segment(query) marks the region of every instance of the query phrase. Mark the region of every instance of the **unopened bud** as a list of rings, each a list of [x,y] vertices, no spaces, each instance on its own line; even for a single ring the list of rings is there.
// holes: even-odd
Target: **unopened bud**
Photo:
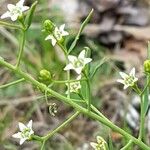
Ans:
[[[55,27],[55,26],[50,20],[46,20],[44,23],[44,30],[49,33],[53,32]]]
[[[40,71],[40,78],[39,76],[40,80],[45,81],[50,81],[51,79],[51,73],[45,69],[44,69]]]
[[[150,60],[146,60],[145,62],[144,60],[144,72],[146,73],[150,73]]]

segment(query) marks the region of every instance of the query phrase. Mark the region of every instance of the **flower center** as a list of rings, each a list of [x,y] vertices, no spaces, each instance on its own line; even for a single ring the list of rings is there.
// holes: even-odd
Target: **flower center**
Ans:
[[[31,134],[30,131],[32,131],[28,128],[27,128],[25,129],[24,129],[21,135],[23,138],[30,138]]]
[[[55,35],[57,39],[57,40],[61,40],[62,38],[62,33],[58,30],[55,31]]]
[[[79,59],[74,63],[75,68],[83,67],[84,65],[83,61]]]
[[[128,76],[125,80],[125,84],[132,86],[134,85],[134,77],[132,76]]]
[[[16,7],[10,12],[12,15],[17,15],[15,14],[21,15],[22,12],[20,7]]]

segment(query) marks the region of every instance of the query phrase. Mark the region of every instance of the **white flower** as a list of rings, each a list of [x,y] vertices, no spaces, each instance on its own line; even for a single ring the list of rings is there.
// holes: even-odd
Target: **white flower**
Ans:
[[[58,40],[59,42],[61,40],[63,36],[66,36],[70,34],[68,32],[64,30],[65,26],[65,24],[61,25],[59,28],[57,27],[56,26],[53,34],[55,35],[49,35],[44,39],[47,40],[51,40],[52,42],[52,44],[54,47]]]
[[[139,81],[138,80],[137,76],[136,78],[135,75],[135,68],[134,68],[130,71],[129,75],[123,72],[120,72],[120,76],[124,79],[118,79],[117,82],[119,82],[123,84],[124,84],[124,89],[125,89],[131,86],[131,87],[134,86],[135,82]]]
[[[20,145],[22,145],[25,141],[30,139],[32,134],[34,134],[34,131],[32,129],[32,121],[31,119],[27,125],[22,124],[24,123],[19,122],[19,128],[21,132],[16,133],[13,135],[11,136],[15,138],[19,138],[20,140]]]
[[[81,89],[81,86],[80,81],[75,81],[77,82],[71,82],[69,85],[68,83],[65,85],[70,86],[70,92],[73,93],[78,93],[79,89]],[[81,76],[78,76],[76,80],[80,80],[81,78]],[[65,93],[68,94],[68,91]]]
[[[97,143],[93,142],[90,143],[90,144],[94,149],[95,150],[105,150],[106,148],[107,143],[106,142],[102,137],[98,136],[97,137]]]
[[[86,51],[84,50],[82,51],[81,51],[78,57],[72,55],[68,55],[69,64],[63,69],[66,70],[71,70],[71,69],[75,70],[77,74],[81,74],[82,70],[84,69],[85,65],[92,61],[92,59],[91,58],[87,58],[85,57],[86,53],[85,55]]]
[[[16,5],[10,4],[7,5],[8,11],[1,16],[1,20],[2,19],[10,17],[12,21],[16,21],[20,15],[21,17],[22,15],[22,13],[30,8],[27,6],[23,6],[25,0],[20,0]]]

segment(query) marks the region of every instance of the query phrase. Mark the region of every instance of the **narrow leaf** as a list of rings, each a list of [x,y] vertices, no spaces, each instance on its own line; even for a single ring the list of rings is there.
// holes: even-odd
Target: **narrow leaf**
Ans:
[[[105,57],[99,62],[98,63],[95,67],[91,67],[90,74],[90,78],[93,78],[96,73],[101,66],[107,61],[108,61],[108,58]]]
[[[28,14],[25,21],[27,26],[27,30],[29,28],[32,22],[33,16],[36,6],[38,2],[36,0],[32,5]]]
[[[93,9],[92,9],[87,17],[81,25],[81,26],[78,33],[70,47],[68,51],[68,54],[71,53],[71,52],[75,47],[77,43],[77,41],[78,41],[83,30],[88,23],[91,18],[91,17],[93,13]]]

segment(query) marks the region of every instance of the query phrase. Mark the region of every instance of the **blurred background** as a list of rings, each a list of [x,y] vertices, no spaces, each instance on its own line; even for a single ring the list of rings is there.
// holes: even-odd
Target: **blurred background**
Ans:
[[[100,67],[92,82],[92,103],[113,122],[132,134],[136,136],[138,132],[139,116],[140,111],[139,104],[140,101],[136,94],[129,89],[124,92],[123,86],[117,83],[115,79],[120,78],[118,72],[120,71],[129,72],[135,66],[137,75],[139,79],[139,86],[143,87],[144,81],[144,77],[142,65],[147,56],[147,42],[150,38],[150,0],[61,0],[39,0],[39,2],[33,19],[33,23],[27,34],[27,38],[26,42],[25,51],[21,65],[23,69],[37,79],[41,69],[46,69],[50,71],[55,79],[65,79],[65,73],[63,69],[65,65],[64,58],[60,50],[57,46],[53,48],[50,42],[44,40],[46,36],[42,31],[43,22],[47,19],[51,20],[58,26],[65,23],[66,27],[70,34],[66,39],[66,44],[68,48],[75,37],[82,22],[86,17],[92,8],[94,8],[94,13],[89,23],[83,32],[73,54],[77,54],[82,50],[84,46],[88,46],[92,51],[93,66],[100,62],[105,57],[111,59]],[[45,98],[38,88],[33,86],[26,82],[21,83],[4,89],[0,89],[0,150],[39,150],[39,145],[32,142],[27,142],[20,147],[17,141],[10,136],[15,133],[18,128],[18,121],[23,122],[28,122],[31,118],[34,122],[33,126],[35,133],[39,135],[45,135],[48,131],[53,129],[72,113],[72,108],[63,104],[50,96],[48,99],[50,103],[56,102],[58,112],[54,117],[49,112],[49,108],[45,102]],[[97,135],[104,137],[115,150],[119,150],[126,141],[118,134],[110,130],[106,127],[99,123],[80,115],[77,119],[72,122],[68,127],[51,138],[47,143],[46,150],[91,150],[89,143],[94,140]],[[10,63],[15,64],[18,51],[18,47],[20,36],[20,32],[16,30],[8,29],[0,27],[0,56],[4,57]],[[0,66],[0,86],[20,78],[20,77]],[[0,15],[6,12],[8,3],[16,4],[17,0],[0,0]],[[147,139],[149,144],[150,130],[150,112],[148,112],[146,120],[146,127],[148,132]],[[56,85],[52,88],[60,93],[66,91],[66,85]],[[35,1],[32,0],[26,0],[25,4],[29,6]],[[134,149],[140,150],[135,147]]]

